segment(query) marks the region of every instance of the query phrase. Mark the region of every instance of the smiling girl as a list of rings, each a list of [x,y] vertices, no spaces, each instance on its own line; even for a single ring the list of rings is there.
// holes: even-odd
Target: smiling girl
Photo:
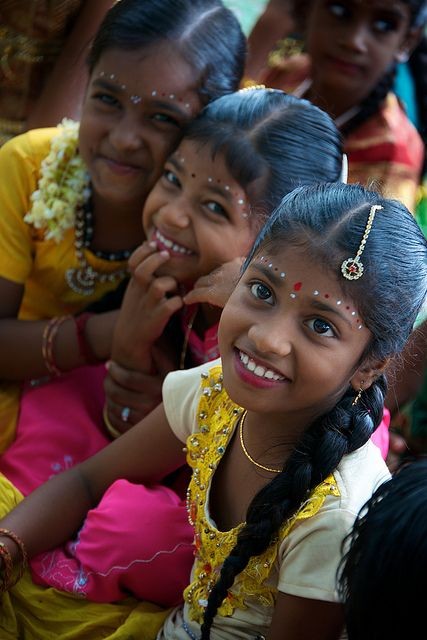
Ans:
[[[383,372],[389,358],[403,348],[427,291],[427,243],[405,206],[358,187],[335,184],[299,188],[285,197],[256,240],[241,277],[221,316],[219,333],[221,360],[192,370],[170,373],[163,386],[163,403],[138,425],[92,458],[41,487],[2,520],[3,589],[11,587],[13,574],[25,558],[64,541],[98,502],[111,484],[121,477],[145,483],[155,482],[183,464],[185,457],[194,472],[187,493],[188,518],[195,530],[194,561],[190,583],[184,593],[185,605],[174,610],[159,631],[157,639],[216,639],[265,637],[269,639],[330,640],[341,637],[344,615],[336,593],[336,573],[341,555],[341,544],[362,505],[388,474],[378,451],[369,438],[381,419],[386,383]],[[22,608],[29,578],[26,574],[5,602]],[[49,616],[53,619],[60,597],[58,593]],[[32,609],[27,597],[25,609]]]
[[[108,359],[116,314],[77,315],[91,303],[116,287],[127,276],[127,261],[133,249],[144,240],[139,217],[146,198],[160,174],[164,160],[179,141],[184,127],[208,101],[235,90],[240,78],[245,54],[244,38],[236,19],[218,0],[156,0],[147,4],[135,0],[121,0],[108,12],[94,40],[89,57],[90,80],[83,106],[80,126],[66,121],[58,128],[32,131],[5,144],[0,153],[1,186],[0,191],[0,378],[2,382],[0,393],[1,450],[12,440],[18,410],[21,381],[59,375],[82,365]]]
[[[400,198],[413,212],[415,208],[415,197],[423,165],[426,124],[426,93],[425,64],[419,63],[412,65],[415,76],[419,109],[421,139],[392,90],[398,62],[407,62],[422,37],[427,18],[427,3],[423,0],[305,0],[292,3],[292,9],[304,39],[305,54],[280,59],[261,79],[262,82],[307,98],[331,114],[344,137],[344,149],[349,159],[349,181],[378,185],[387,196]]]

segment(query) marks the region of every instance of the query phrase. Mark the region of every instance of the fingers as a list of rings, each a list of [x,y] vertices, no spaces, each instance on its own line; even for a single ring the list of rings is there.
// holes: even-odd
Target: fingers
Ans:
[[[142,262],[150,255],[157,252],[157,248],[156,243],[152,242],[145,241],[138,247],[134,251],[131,255],[128,262],[128,266],[131,273],[136,269],[141,262]]]
[[[161,393],[163,376],[145,374],[127,369],[114,362],[110,362],[108,368],[108,374],[104,382],[104,387],[109,421],[118,431],[123,432],[135,424],[156,407],[161,400]]]

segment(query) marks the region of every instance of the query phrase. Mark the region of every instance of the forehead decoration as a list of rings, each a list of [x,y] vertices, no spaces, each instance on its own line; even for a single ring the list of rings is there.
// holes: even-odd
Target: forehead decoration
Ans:
[[[364,233],[362,239],[355,257],[344,260],[341,265],[341,270],[343,277],[349,280],[356,280],[363,276],[364,266],[360,259],[365,247],[369,234],[371,230],[375,215],[377,210],[383,209],[382,205],[371,205],[370,211]]]
[[[174,101],[178,101],[186,110],[190,109],[191,105],[190,103],[184,103],[183,98],[172,93],[168,93],[164,91],[161,92],[154,89],[150,92],[152,97],[165,97],[169,99]],[[128,89],[127,85],[120,82],[116,75],[113,73],[110,74],[102,70],[97,77],[102,78],[106,78],[114,82],[117,82],[120,87],[123,91],[127,91]],[[130,101],[134,104],[139,104],[143,100],[142,96],[133,93],[130,97]]]

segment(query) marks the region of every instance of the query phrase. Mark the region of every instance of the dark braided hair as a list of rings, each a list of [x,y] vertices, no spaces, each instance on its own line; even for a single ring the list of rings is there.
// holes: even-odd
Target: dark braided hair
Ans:
[[[358,185],[324,184],[298,188],[284,198],[261,231],[245,264],[244,269],[256,257],[266,251],[274,257],[290,245],[304,246],[314,262],[331,271],[339,280],[344,294],[353,300],[372,336],[357,368],[369,359],[381,360],[401,351],[410,333],[415,319],[427,293],[427,243],[416,222],[403,204],[394,200],[388,200]],[[354,392],[350,386],[333,409],[313,422],[303,435],[286,462],[283,470],[254,497],[248,509],[245,526],[240,532],[235,546],[224,562],[219,578],[209,597],[202,627],[202,640],[210,638],[210,629],[217,611],[236,577],[246,566],[251,557],[263,553],[275,540],[282,524],[294,514],[316,486],[337,468],[343,456],[353,452],[367,442],[382,418],[386,385],[385,375],[381,375],[363,394],[359,402],[353,406]],[[341,276],[340,267],[342,261],[356,253],[365,230],[370,208],[375,203],[384,208],[377,212],[362,258],[365,269],[363,277],[356,281],[347,281]]]
[[[341,131],[345,137],[376,113],[389,92],[393,89],[396,73],[396,62],[387,71],[370,93],[361,103],[358,112],[347,122],[341,127]],[[420,127],[420,132],[425,145],[427,140],[427,42],[424,36],[422,41],[412,54],[409,64],[414,77],[419,114],[421,122]],[[427,22],[427,0],[400,0],[408,6],[410,11],[410,28],[415,29],[424,26]],[[303,32],[305,22],[312,0],[292,0],[291,5],[291,10],[299,29]]]

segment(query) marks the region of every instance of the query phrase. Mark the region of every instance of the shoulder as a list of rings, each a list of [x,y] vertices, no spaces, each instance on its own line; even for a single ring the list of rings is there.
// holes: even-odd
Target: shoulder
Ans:
[[[390,474],[379,449],[370,439],[367,443],[352,453],[344,457],[334,474],[336,480],[340,495],[339,507],[355,515],[359,512],[361,508],[374,492],[382,483],[390,478]]]
[[[40,175],[40,168],[42,161],[49,155],[52,140],[58,132],[58,128],[48,128],[32,130],[9,140],[0,150],[0,172],[5,181],[15,189],[20,189],[19,184],[24,191],[30,190],[32,192],[35,188]]]
[[[421,169],[424,150],[423,143],[418,132],[407,116],[404,109],[395,94],[389,93],[380,109],[364,123],[348,136],[345,145],[347,153],[352,154],[352,159],[357,161],[359,155],[369,149],[373,155],[371,161],[391,161],[414,167],[417,171]]]
[[[279,89],[291,93],[303,82],[309,78],[311,70],[311,65],[309,57],[305,54],[299,54],[282,59],[275,65],[268,70],[262,80],[265,85],[269,87]]]
[[[165,411],[172,429],[181,440],[185,441],[188,435],[194,431],[197,425],[197,409],[202,392],[202,380],[209,379],[209,375],[221,373],[221,361],[219,359],[212,362],[205,363],[197,367],[185,370],[181,370],[172,372],[167,375],[164,381],[162,390],[163,400]]]

